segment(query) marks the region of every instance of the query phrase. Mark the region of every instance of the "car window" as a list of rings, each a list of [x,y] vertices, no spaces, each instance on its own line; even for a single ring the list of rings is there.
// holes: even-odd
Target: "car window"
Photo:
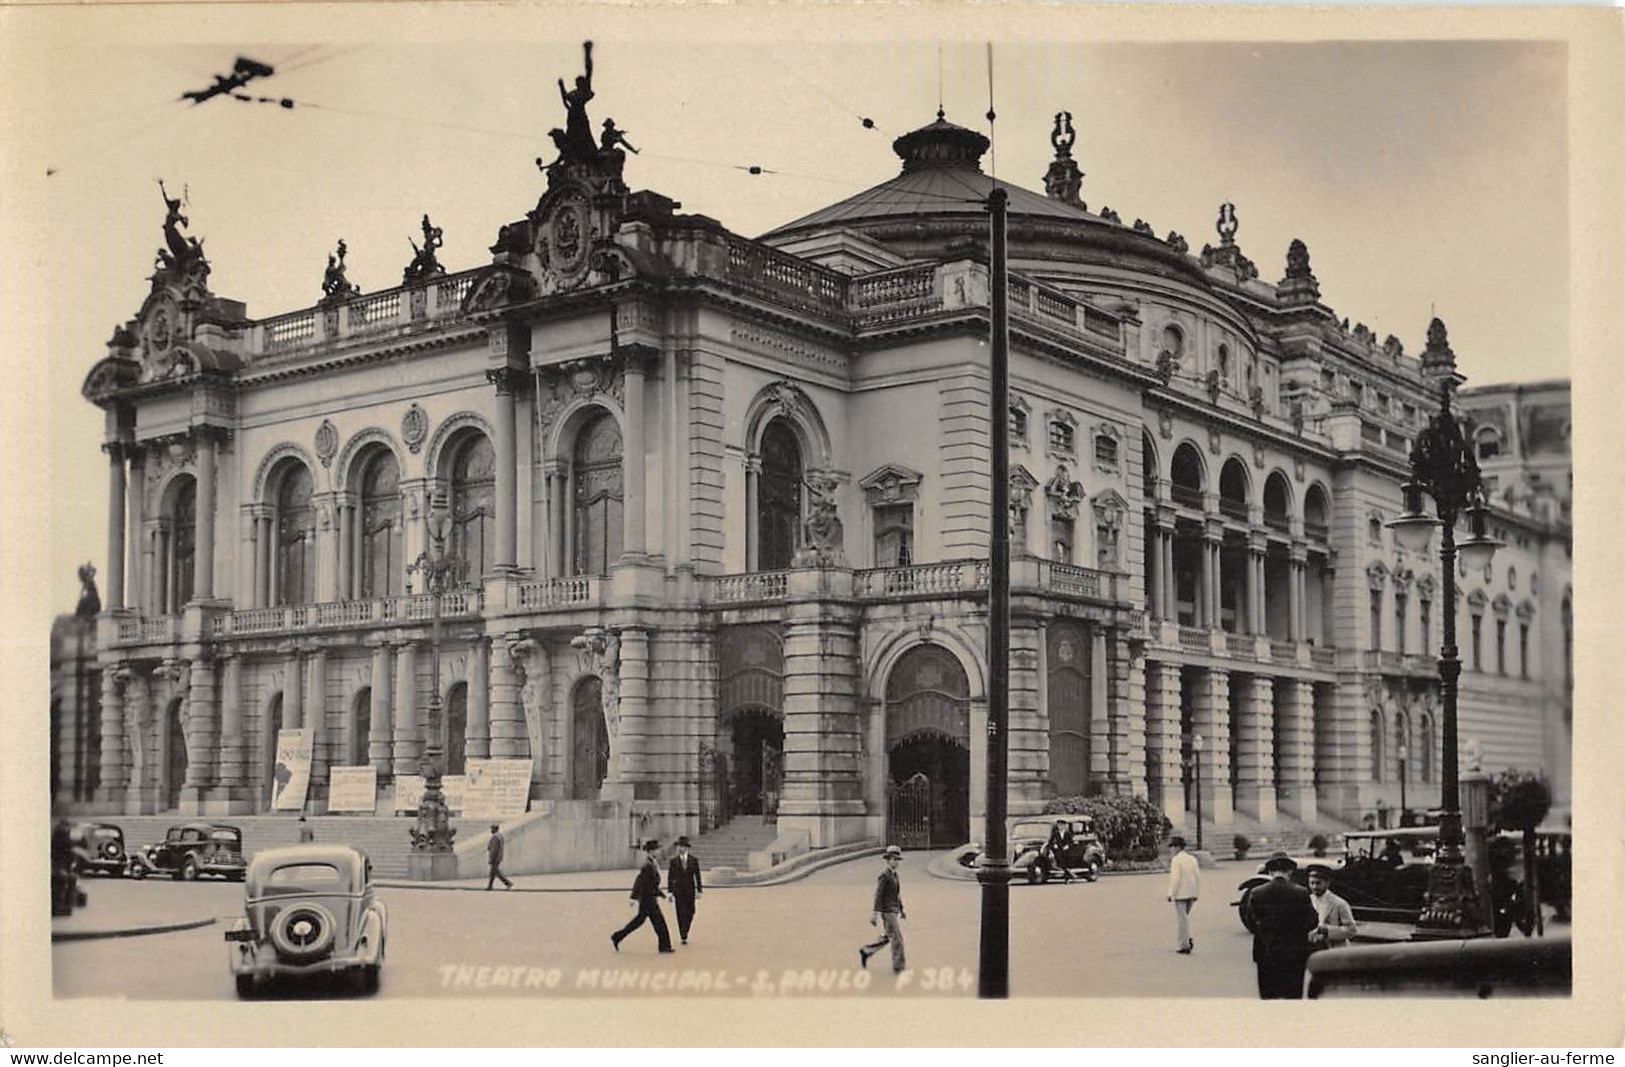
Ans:
[[[186,842],[199,842],[206,839],[201,831],[193,829],[189,829],[182,832],[182,840]]]
[[[215,830],[212,834],[213,840],[228,844],[236,844],[238,840],[238,836],[236,832],[228,830]]]
[[[1015,836],[1031,836],[1046,835],[1050,832],[1051,824],[1047,823],[1018,823],[1012,829],[1011,833]]]
[[[274,870],[263,880],[266,887],[298,888],[316,890],[329,890],[345,888],[347,884],[344,874],[334,865],[321,863],[289,864]]]
[[[165,842],[176,842],[181,840],[182,836],[182,831],[178,829],[172,829],[167,832]]]

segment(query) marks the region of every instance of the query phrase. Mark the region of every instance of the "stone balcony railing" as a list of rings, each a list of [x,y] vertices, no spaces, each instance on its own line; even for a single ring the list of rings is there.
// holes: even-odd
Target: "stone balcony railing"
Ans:
[[[258,321],[252,326],[247,343],[250,362],[263,365],[318,346],[335,344],[350,339],[366,338],[456,317],[478,270],[471,270],[357,297],[333,306],[337,314],[329,318],[326,307],[316,306]]]
[[[268,634],[296,633],[409,624],[416,625],[431,622],[434,615],[434,598],[429,593],[403,596],[240,610],[214,616],[211,625],[211,636],[217,639]],[[484,605],[483,594],[477,590],[447,592],[441,597],[440,614],[441,619],[461,619],[481,616]]]
[[[600,576],[577,576],[521,583],[517,591],[517,601],[521,610],[536,611],[553,609],[603,606],[605,579]]]
[[[173,616],[143,616],[132,614],[124,614],[119,617],[117,623],[117,639],[120,644],[166,644],[174,641],[178,632],[178,618]]]
[[[720,576],[712,580],[709,600],[714,603],[737,604],[763,602],[781,602],[789,596],[789,571],[768,571]]]

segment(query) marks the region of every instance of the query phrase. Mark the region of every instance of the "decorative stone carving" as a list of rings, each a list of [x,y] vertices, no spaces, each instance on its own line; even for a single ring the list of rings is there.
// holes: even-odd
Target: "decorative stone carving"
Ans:
[[[1222,447],[1222,436],[1220,431],[1215,428],[1209,428],[1208,432],[1210,453],[1215,456],[1220,455]]]
[[[838,515],[835,494],[837,484],[834,478],[817,472],[809,472],[806,477],[808,496],[808,512],[803,524],[803,547],[793,556],[794,567],[844,567],[844,527]]]
[[[403,416],[401,427],[401,436],[411,452],[415,454],[419,452],[428,432],[428,417],[420,405],[414,402]]]
[[[618,740],[619,714],[619,654],[620,642],[617,633],[592,626],[571,640],[571,646],[586,657],[585,669],[589,673],[596,674],[601,680],[601,704],[609,739],[614,747]]]
[[[1045,487],[1046,496],[1056,514],[1070,519],[1076,517],[1078,507],[1084,496],[1082,485],[1071,479],[1067,467],[1063,464],[1058,466],[1055,473]]]
[[[1069,111],[1056,112],[1050,139],[1055,155],[1045,175],[1045,192],[1050,198],[1082,208],[1083,204],[1079,198],[1083,173],[1071,155],[1071,148],[1077,139]]]
[[[873,507],[914,501],[918,499],[919,485],[923,478],[922,473],[900,465],[888,463],[877,469],[858,483],[865,491],[868,504]]]
[[[347,279],[345,261],[347,250],[346,242],[340,237],[334,253],[329,254],[322,286],[323,295],[321,303],[325,305],[344,301],[358,294],[359,290]]]
[[[1132,226],[1133,231],[1150,236],[1155,236],[1154,229],[1151,225],[1142,219],[1136,218]]]
[[[1169,384],[1177,373],[1180,363],[1179,357],[1167,349],[1162,349],[1156,357],[1155,372],[1165,386]]]
[[[548,689],[550,681],[545,649],[533,639],[526,637],[508,640],[505,647],[513,670],[518,677],[520,701],[525,719],[530,754],[534,767],[540,767],[544,751],[545,725],[549,712]]]
[[[403,272],[403,283],[408,284],[425,281],[446,274],[445,268],[437,259],[436,252],[443,244],[443,232],[441,228],[433,226],[428,215],[424,214],[421,221],[421,228],[425,243],[421,247],[409,238],[415,255]]]
[[[324,419],[315,433],[314,445],[316,454],[318,459],[324,467],[329,467],[337,451],[339,440],[336,428],[330,419]]]
[[[1121,219],[1117,212],[1110,208],[1103,206],[1100,213],[1100,217],[1105,221],[1114,223],[1121,224]]]
[[[1159,435],[1165,440],[1171,440],[1173,428],[1173,413],[1167,409],[1160,409],[1158,415]]]
[[[101,612],[102,604],[95,582],[96,569],[90,561],[78,567],[78,577],[81,583],[81,594],[75,610],[75,617],[82,619],[91,619]]]
[[[1175,231],[1170,231],[1165,240],[1174,252],[1182,255],[1189,253],[1189,245],[1187,239]]]
[[[1375,561],[1367,566],[1366,573],[1370,590],[1375,591],[1381,591],[1385,586],[1389,573],[1388,569],[1385,564],[1380,561]]]
[[[1215,370],[1210,370],[1205,377],[1205,385],[1211,403],[1217,404],[1223,385],[1219,372]]]
[[[1295,457],[1293,462],[1294,464],[1294,470],[1295,480],[1302,482],[1305,480],[1305,464],[1302,457]]]
[[[1262,470],[1265,465],[1265,450],[1262,442],[1254,442],[1253,447],[1253,459],[1255,468]]]

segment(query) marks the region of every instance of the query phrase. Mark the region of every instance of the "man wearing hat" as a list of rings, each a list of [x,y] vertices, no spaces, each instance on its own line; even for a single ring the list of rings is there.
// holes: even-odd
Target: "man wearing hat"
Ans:
[[[1311,949],[1327,948],[1347,943],[1358,931],[1350,905],[1341,897],[1330,891],[1331,869],[1323,864],[1311,864],[1306,870],[1312,904],[1319,919],[1319,925],[1309,935]]]
[[[1317,928],[1319,919],[1308,892],[1290,881],[1297,864],[1283,852],[1276,852],[1264,863],[1264,870],[1272,880],[1251,890],[1243,902],[1244,915],[1254,932],[1253,956],[1256,966],[1260,999],[1301,999],[1303,995],[1304,973],[1310,950],[1309,934]]]
[[[1176,951],[1182,954],[1189,954],[1195,949],[1189,923],[1189,914],[1200,892],[1199,864],[1194,856],[1186,850],[1186,840],[1181,836],[1175,835],[1169,839],[1171,854],[1167,899],[1173,904],[1176,916]]]
[[[674,951],[669,939],[669,931],[658,902],[665,894],[660,887],[660,875],[656,854],[660,847],[659,841],[651,839],[645,842],[643,860],[631,891],[631,906],[637,908],[637,915],[622,928],[611,935],[612,944],[617,952],[621,942],[647,920],[651,923],[657,937],[659,953],[670,953]]]
[[[667,882],[667,887],[675,903],[679,931],[681,942],[686,945],[694,916],[696,899],[703,891],[699,862],[690,852],[690,841],[686,835],[678,838],[676,842],[677,853],[670,863]]]
[[[897,871],[903,857],[901,848],[894,844],[886,846],[883,855],[886,867],[878,876],[873,908],[870,922],[872,926],[883,925],[884,933],[879,939],[859,948],[860,964],[866,968],[869,958],[890,943],[893,973],[899,973],[905,969],[905,950],[901,921],[906,918],[900,894],[900,881]]]
[[[501,865],[505,852],[505,841],[500,831],[499,824],[493,822],[490,827],[490,836],[487,843],[487,852],[489,871],[487,891],[491,890],[496,880],[501,880],[506,889],[512,890],[513,883],[501,870]]]

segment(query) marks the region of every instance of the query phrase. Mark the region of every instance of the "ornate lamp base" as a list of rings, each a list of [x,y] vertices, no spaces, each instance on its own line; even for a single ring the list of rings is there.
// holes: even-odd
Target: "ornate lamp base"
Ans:
[[[1432,868],[1423,908],[1412,936],[1413,941],[1466,939],[1484,936],[1489,932],[1482,923],[1480,905],[1474,887],[1471,868],[1463,862],[1441,862]]]

